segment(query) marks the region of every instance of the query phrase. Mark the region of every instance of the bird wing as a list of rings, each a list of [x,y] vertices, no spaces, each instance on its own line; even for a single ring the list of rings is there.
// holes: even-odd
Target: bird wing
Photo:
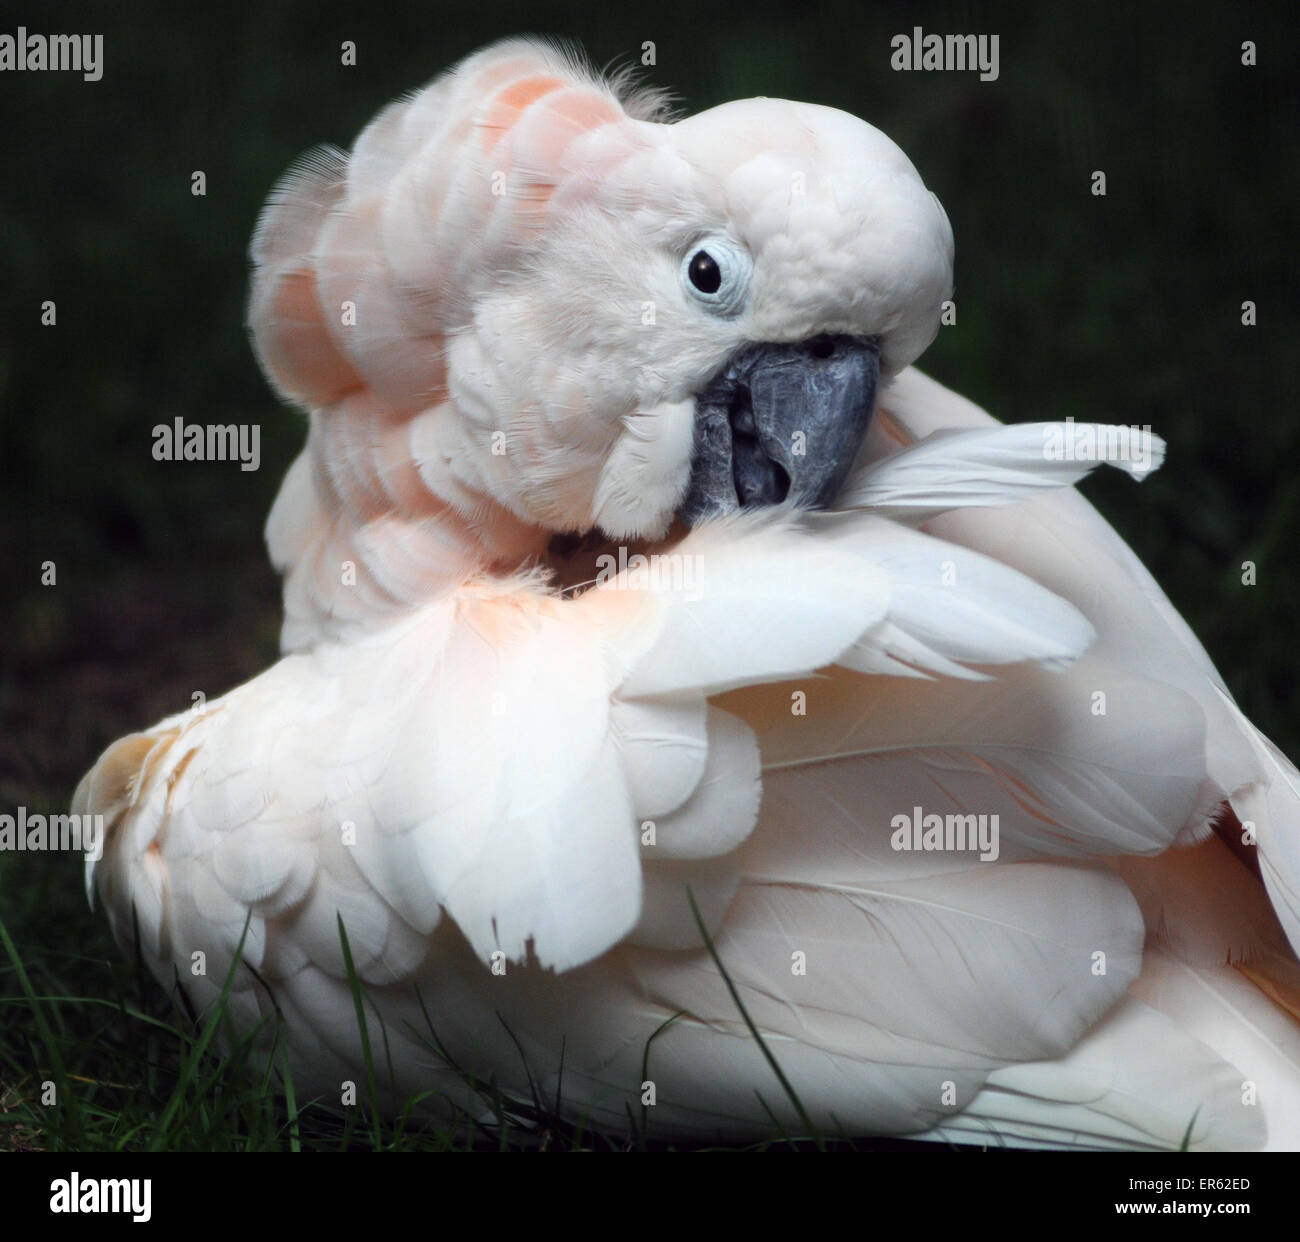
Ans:
[[[1098,638],[1088,655],[1190,696],[1193,701],[1179,716],[1200,720],[1205,736],[1197,755],[1205,770],[1208,814],[1187,825],[1184,841],[1203,838],[1219,802],[1227,801],[1251,830],[1264,880],[1293,949],[1300,944],[1300,773],[1241,713],[1200,642],[1133,552],[1085,499],[1072,490],[1059,490],[1010,508],[952,509],[929,520],[924,529],[1012,565],[1078,606],[1096,627]],[[892,445],[921,441],[936,431],[959,429],[973,431],[999,426],[986,412],[911,368],[901,375],[886,399],[882,429],[895,427]],[[1152,712],[1151,719],[1168,731],[1172,722]]]
[[[757,757],[749,727],[706,704],[708,695],[812,671],[853,648],[848,658],[887,660],[896,649],[917,668],[1025,660],[1063,664],[1087,644],[1091,632],[1075,610],[1001,565],[869,515],[842,518],[834,536],[792,517],[738,520],[699,530],[675,547],[676,565],[699,566],[694,579],[667,570],[639,581],[635,566],[572,601],[523,578],[428,605],[365,640],[297,653],[195,715],[174,716],[145,735],[120,742],[82,785],[90,809],[115,811],[111,852],[140,866],[169,866],[164,905],[145,921],[156,948],[170,918],[172,945],[191,942],[217,919],[235,936],[247,907],[283,914],[286,900],[312,912],[310,853],[350,859],[384,904],[418,933],[428,933],[444,907],[485,961],[495,952],[563,969],[593,958],[632,929],[641,907],[636,824],[656,821],[651,857],[705,857],[726,853],[749,833],[757,807]],[[941,562],[959,566],[965,607],[937,626],[916,580],[937,575]],[[298,911],[294,933],[316,958],[338,955],[329,899],[318,917]],[[378,954],[393,926],[386,914],[364,940]]]
[[[111,747],[78,790],[75,809],[109,818],[105,854],[89,874],[123,940],[137,927],[146,959],[211,1001],[239,948],[233,1005],[250,1021],[265,1011],[264,986],[305,1024],[315,1066],[348,1059],[346,967],[337,927],[342,917],[360,979],[383,989],[422,980],[447,1014],[441,1032],[474,1064],[486,1007],[499,1006],[540,1050],[550,1034],[575,1042],[570,1073],[591,1078],[593,1117],[655,1026],[678,1009],[697,1016],[664,1035],[672,1118],[696,1132],[760,1124],[745,1076],[757,1055],[700,947],[689,888],[743,999],[821,1115],[888,1132],[931,1128],[975,1101],[999,1067],[1062,1057],[1138,977],[1143,923],[1130,891],[1095,855],[1163,849],[1194,813],[1201,779],[1180,736],[1138,764],[1125,752],[1142,741],[1130,731],[1091,733],[1067,667],[1092,636],[1079,612],[1004,565],[866,511],[823,515],[745,515],[700,528],[674,547],[675,563],[630,567],[573,600],[522,578],[428,606],[368,638],[291,655],[232,694]],[[889,840],[893,816],[916,805],[941,814],[997,811],[1003,822],[999,867],[960,852],[899,850]],[[476,996],[466,956],[516,964],[510,986]],[[699,1045],[718,1030],[732,1033],[733,1073],[705,1084],[720,1054]],[[536,989],[556,969],[573,1009]],[[197,951],[224,968],[187,977]],[[581,1039],[566,1023],[580,1011],[593,1018]],[[411,1044],[407,1072],[430,1059]]]

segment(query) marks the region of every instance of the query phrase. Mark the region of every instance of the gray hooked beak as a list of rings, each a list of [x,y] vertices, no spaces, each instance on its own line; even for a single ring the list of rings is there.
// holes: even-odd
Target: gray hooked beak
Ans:
[[[874,409],[879,373],[879,349],[876,340],[840,335],[821,335],[799,343],[759,343],[742,348],[697,396],[692,474],[678,517],[692,527],[710,516],[792,500],[798,507],[817,508],[830,504],[843,486],[863,440]]]

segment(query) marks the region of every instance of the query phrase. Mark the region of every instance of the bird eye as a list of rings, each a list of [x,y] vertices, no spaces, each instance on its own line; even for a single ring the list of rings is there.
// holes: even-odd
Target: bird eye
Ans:
[[[747,291],[752,269],[750,258],[743,248],[727,238],[719,236],[706,239],[692,247],[683,262],[682,273],[685,286],[694,299],[716,314],[732,314],[739,310]]]
[[[722,282],[721,272],[716,262],[707,250],[701,249],[692,256],[688,268],[688,275],[693,286],[701,292],[707,294],[716,293]]]

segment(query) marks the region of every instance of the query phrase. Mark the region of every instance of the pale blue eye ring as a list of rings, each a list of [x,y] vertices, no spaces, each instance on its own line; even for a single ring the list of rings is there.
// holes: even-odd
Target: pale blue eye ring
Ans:
[[[718,235],[705,238],[691,245],[682,260],[681,277],[683,287],[692,299],[715,314],[732,315],[741,309],[748,291],[752,270],[752,262],[746,250],[728,237]]]

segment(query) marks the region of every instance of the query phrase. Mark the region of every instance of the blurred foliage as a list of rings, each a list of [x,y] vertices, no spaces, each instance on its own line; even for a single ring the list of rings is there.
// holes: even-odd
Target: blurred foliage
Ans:
[[[899,141],[948,209],[956,233],[958,325],[944,329],[922,366],[1005,419],[1094,418],[1151,425],[1171,442],[1168,465],[1140,488],[1116,476],[1089,484],[1089,492],[1154,573],[1203,640],[1251,717],[1294,755],[1300,753],[1293,634],[1300,598],[1290,556],[1297,529],[1296,309],[1291,230],[1298,187],[1295,18],[1242,7],[901,5],[747,3],[742,6],[440,3],[394,7],[74,5],[0,8],[0,31],[103,32],[104,79],[91,85],[74,74],[0,73],[5,133],[0,181],[0,455],[3,470],[5,574],[0,803],[61,806],[75,779],[111,739],[243,680],[274,658],[278,588],[261,546],[261,526],[281,476],[303,439],[302,417],[279,407],[257,371],[242,325],[247,242],[267,191],[299,151],[324,140],[346,145],[378,108],[491,39],[529,30],[579,39],[597,65],[638,60],[646,39],[657,49],[648,80],[673,87],[689,111],[754,93],[817,101],[864,116]],[[195,423],[259,422],[262,469],[154,462],[151,428],[180,415]],[[890,71],[890,37],[919,24],[927,31],[1000,35],[1000,76]],[[1241,66],[1241,40],[1257,40],[1259,67]],[[1258,302],[1259,327],[1241,326],[1242,300]],[[39,325],[43,300],[57,302],[58,327]],[[43,561],[57,564],[57,589],[39,585]],[[340,64],[342,40],[357,41],[357,66]],[[1258,586],[1241,585],[1242,561],[1258,563]],[[1094,169],[1106,171],[1107,197],[1089,193]],[[191,172],[207,174],[207,196],[190,195]]]

